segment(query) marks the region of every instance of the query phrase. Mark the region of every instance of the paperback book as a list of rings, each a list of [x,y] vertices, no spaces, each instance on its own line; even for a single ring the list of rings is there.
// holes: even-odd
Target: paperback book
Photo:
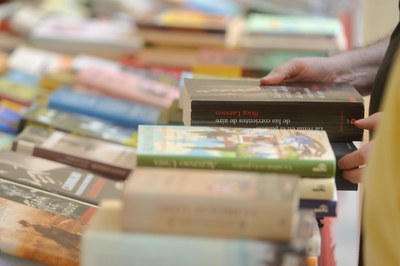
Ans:
[[[183,100],[183,120],[185,125],[244,127],[258,127],[282,129],[298,129],[325,130],[331,141],[357,141],[362,140],[363,130],[358,128],[353,124],[356,120],[364,117],[364,102],[362,97],[353,86],[347,83],[294,83],[274,85],[260,85],[259,80],[251,79],[234,80],[226,79],[199,79],[193,78],[185,80],[185,87],[182,94]]]
[[[58,130],[70,133],[94,138],[111,142],[128,146],[136,146],[137,131],[135,129],[119,126],[104,120],[88,116],[70,113],[46,107],[42,105],[34,104],[22,115],[18,130],[20,133],[27,125],[35,125]]]
[[[136,164],[136,151],[134,148],[89,137],[80,136],[56,130],[53,130],[37,126],[31,125],[26,127],[13,141],[12,150],[23,153],[55,161],[94,172],[105,177],[117,180],[125,180]]]
[[[51,213],[69,218],[78,220],[84,224],[87,224],[93,216],[97,208],[97,206],[58,195],[59,194],[50,193],[44,190],[40,190],[32,187],[23,185],[19,183],[8,181],[9,180],[0,179],[0,198],[7,199],[16,202]]]
[[[108,121],[117,125],[136,129],[139,124],[155,124],[161,111],[160,109],[148,105],[130,102],[125,100],[117,99],[112,97],[78,90],[71,87],[63,87],[54,91],[50,96],[48,102],[48,107],[51,108],[67,112],[80,114],[90,116]]]
[[[18,257],[28,259],[47,265],[56,266],[76,266],[80,265],[80,247],[81,235],[86,227],[81,221],[54,214],[35,208],[7,199],[0,197],[0,248],[1,252]]]
[[[86,266],[139,266],[143,265],[174,266],[254,266],[273,266],[277,265],[284,266],[300,266],[305,264],[307,253],[307,244],[314,231],[312,226],[300,226],[305,230],[300,231],[297,245],[291,242],[281,243],[239,238],[226,238],[183,235],[128,232],[121,228],[122,210],[123,201],[111,201],[107,200],[102,202],[101,206],[87,229],[82,236],[82,264]],[[315,218],[308,216],[309,219],[302,219],[311,222],[315,222]],[[109,247],[119,247],[114,250]]]
[[[181,168],[196,168],[226,170],[239,170],[265,172],[290,173],[310,177],[323,177],[330,178],[335,175],[336,160],[330,143],[326,131],[253,128],[214,127],[188,126],[150,125],[140,125],[138,133],[137,158],[137,166],[147,166]]]
[[[101,199],[108,198],[116,198],[120,196],[122,185],[121,183],[105,178],[83,169],[73,167],[41,158],[31,156],[10,151],[0,151],[0,178],[50,192],[92,204],[98,205]]]
[[[129,231],[134,231],[167,234],[179,234],[205,236],[260,239],[283,242],[292,239],[298,222],[299,195],[298,190],[298,176],[292,175],[234,171],[222,171],[191,169],[142,167],[135,170],[126,182],[122,196],[123,205],[122,212],[122,229]]]

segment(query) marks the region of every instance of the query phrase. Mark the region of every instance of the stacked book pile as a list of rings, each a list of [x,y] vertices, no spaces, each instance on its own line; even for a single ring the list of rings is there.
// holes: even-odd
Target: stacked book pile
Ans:
[[[365,112],[358,96],[345,83],[341,88],[353,98],[332,103],[327,99],[336,88],[333,84],[308,84],[307,90],[299,86],[262,87],[281,99],[273,102],[248,76],[260,77],[283,60],[299,56],[324,56],[334,50],[344,48],[335,36],[341,28],[332,20],[335,30],[327,35],[321,31],[317,35],[332,46],[321,48],[317,42],[308,43],[308,47],[284,49],[250,47],[252,37],[265,38],[264,33],[250,31],[254,15],[246,16],[253,10],[241,8],[250,4],[245,1],[213,1],[186,1],[99,1],[75,1],[8,2],[0,5],[0,83],[0,261],[15,261],[16,265],[37,264],[64,266],[85,265],[292,265],[312,264],[320,254],[321,238],[316,221],[336,215],[338,175],[335,160],[352,149],[352,141],[361,139],[361,133],[352,123]],[[317,101],[291,101],[304,97],[304,93]],[[211,94],[227,87],[229,91]],[[225,75],[230,68],[236,75]],[[230,89],[245,91],[239,94]],[[235,96],[243,101],[234,102]]]

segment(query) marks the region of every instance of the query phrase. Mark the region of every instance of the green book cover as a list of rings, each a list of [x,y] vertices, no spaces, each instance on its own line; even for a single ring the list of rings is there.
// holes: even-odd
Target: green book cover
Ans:
[[[216,169],[253,171],[264,172],[291,173],[306,176],[332,177],[335,175],[336,163],[334,154],[325,131],[299,130],[285,130],[258,128],[240,128],[199,126],[141,125],[138,132],[137,161],[137,166]]]

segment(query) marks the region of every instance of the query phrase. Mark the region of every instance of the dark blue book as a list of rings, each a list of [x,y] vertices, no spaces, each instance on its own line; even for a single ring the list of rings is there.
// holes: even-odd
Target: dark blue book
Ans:
[[[77,90],[69,87],[62,87],[53,92],[49,98],[48,107],[63,111],[81,114],[90,116],[106,120],[118,125],[133,128],[137,128],[139,124],[151,125],[156,123],[161,112],[160,109],[146,105],[132,102],[110,97]]]
[[[18,132],[18,126],[21,119],[21,114],[10,109],[4,107],[0,107],[0,132],[16,135]]]
[[[300,209],[313,209],[317,218],[330,217],[336,217],[337,215],[337,199],[329,200],[309,199],[300,199],[299,206]]]

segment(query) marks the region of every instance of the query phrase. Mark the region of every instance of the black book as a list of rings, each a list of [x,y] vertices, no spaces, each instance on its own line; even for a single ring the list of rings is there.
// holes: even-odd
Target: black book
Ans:
[[[43,190],[78,200],[93,204],[98,205],[101,200],[105,198],[116,198],[120,196],[121,188],[122,184],[95,174],[89,171],[45,159],[10,151],[0,151],[0,178],[23,184],[35,188]]]
[[[331,142],[331,145],[335,155],[337,161],[344,156],[356,150],[357,150],[357,148],[353,142]],[[345,179],[344,178],[342,174],[342,170],[338,168],[337,163],[336,164],[336,173],[335,177],[336,185],[338,190],[350,190],[354,191],[358,190],[358,184],[353,183]]]
[[[290,129],[325,130],[331,141],[343,142],[348,141],[358,141],[362,139],[363,131],[354,125],[354,121],[364,117],[364,99],[353,86],[347,83],[295,83],[275,85],[260,85],[257,79],[193,79],[185,79],[185,87],[182,94],[183,112],[183,121],[185,125],[209,126],[246,127],[258,127],[280,129]]]

